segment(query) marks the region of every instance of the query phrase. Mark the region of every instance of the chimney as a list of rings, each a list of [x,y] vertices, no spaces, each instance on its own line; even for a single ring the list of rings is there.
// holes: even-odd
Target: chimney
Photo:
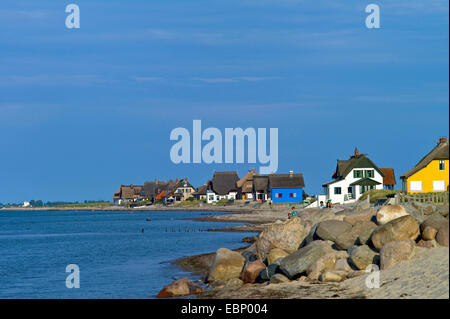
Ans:
[[[447,138],[445,137],[441,137],[440,140],[439,144],[441,144],[447,142]]]
[[[292,177],[293,175],[293,170],[290,170],[289,172],[289,176]]]
[[[358,157],[359,155],[359,151],[357,147],[356,146],[354,153],[355,157]]]

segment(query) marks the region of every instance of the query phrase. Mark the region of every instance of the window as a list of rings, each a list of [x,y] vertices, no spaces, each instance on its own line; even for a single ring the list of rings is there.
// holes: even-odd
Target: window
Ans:
[[[422,181],[410,181],[410,191],[422,191]]]
[[[444,169],[445,171],[445,162],[444,160],[440,160],[439,163],[439,170],[443,171]]]
[[[298,194],[294,193],[290,193],[289,196],[291,198],[296,198],[296,195]]]
[[[341,194],[341,187],[335,187],[334,190],[334,194],[337,194],[335,195],[340,194]]]
[[[364,171],[360,170],[354,170],[354,178],[362,178],[362,172]]]
[[[353,193],[353,188],[352,187],[348,187],[347,193],[348,192],[349,194]]]
[[[365,171],[366,175],[365,177],[369,178],[373,178],[374,176],[374,170],[367,170]]]
[[[445,181],[433,181],[433,191],[445,191]]]

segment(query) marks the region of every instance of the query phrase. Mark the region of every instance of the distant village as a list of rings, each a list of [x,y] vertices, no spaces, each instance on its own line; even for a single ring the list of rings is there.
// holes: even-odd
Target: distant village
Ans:
[[[336,168],[332,175],[331,180],[323,184],[324,194],[309,199],[304,190],[305,184],[303,174],[290,171],[284,174],[271,174],[263,176],[259,174],[253,169],[249,170],[241,179],[236,171],[214,172],[212,178],[203,185],[196,187],[190,183],[188,177],[166,181],[155,180],[146,182],[142,185],[121,185],[112,198],[116,205],[146,203],[155,203],[172,204],[178,202],[198,200],[210,204],[227,201],[242,200],[275,203],[311,204],[320,202],[338,204],[343,204],[355,202],[366,192],[372,190],[394,190],[396,183],[394,168],[381,168],[370,159],[367,154],[360,154],[357,148],[347,160],[338,160]],[[441,138],[436,146],[427,154],[409,171],[401,175],[403,193],[424,193],[448,191],[449,185],[449,143],[447,138]]]

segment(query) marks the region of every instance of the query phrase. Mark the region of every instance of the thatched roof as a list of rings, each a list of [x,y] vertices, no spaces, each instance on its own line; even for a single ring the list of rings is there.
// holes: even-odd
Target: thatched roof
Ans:
[[[242,189],[243,194],[244,193],[248,193],[252,192],[253,186],[253,178],[256,176],[261,176],[261,175],[257,173],[254,169],[250,169],[248,173],[236,183],[237,187]]]
[[[303,188],[305,187],[303,175],[301,174],[295,174],[292,173],[288,174],[270,174],[269,177],[269,182],[270,188]]]
[[[253,181],[253,188],[256,192],[260,192],[267,193],[268,191],[269,176],[254,176]]]
[[[218,195],[225,195],[229,193],[237,190],[236,182],[240,179],[235,171],[233,172],[215,172],[213,178],[209,182],[208,187]]]
[[[113,199],[122,199],[127,200],[138,199],[142,197],[143,187],[144,186],[128,185],[130,186],[122,185],[121,185],[120,189],[113,195]]]
[[[203,186],[198,187],[197,191],[192,194],[194,195],[205,195],[207,194],[208,186],[206,183],[205,185],[201,185]]]
[[[370,160],[366,154],[359,154],[357,153],[349,158],[348,160],[338,160],[336,170],[332,177],[334,179],[346,178],[346,177],[353,169],[358,168],[368,168],[370,167],[376,169],[384,178],[384,173]]]
[[[395,175],[394,170],[393,168],[380,168],[380,170],[384,173],[383,184],[384,185],[395,185],[396,183]]]
[[[434,148],[424,157],[417,163],[415,167],[410,170],[402,175],[401,178],[404,179],[409,177],[425,167],[434,160],[449,160],[449,141],[445,138],[441,138],[440,143]]]

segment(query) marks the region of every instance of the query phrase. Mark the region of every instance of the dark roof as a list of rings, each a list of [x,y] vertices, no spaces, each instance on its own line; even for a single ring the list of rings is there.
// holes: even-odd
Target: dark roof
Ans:
[[[194,189],[196,188],[192,186],[188,180],[188,179],[186,176],[185,178],[178,181],[174,187],[174,191],[179,188],[188,187],[190,187]]]
[[[119,190],[114,194],[113,198],[116,199],[122,198],[123,199],[137,199],[142,197],[143,186],[130,185],[128,186],[122,185]]]
[[[380,168],[380,170],[384,173],[383,184],[384,185],[395,185],[396,183],[395,175],[394,170],[393,168]]]
[[[254,169],[250,169],[248,173],[236,183],[238,188],[241,188],[243,193],[247,193],[252,192],[253,186],[253,180],[254,176],[260,176],[260,174],[256,172],[255,171]]]
[[[197,191],[192,194],[194,195],[206,195],[208,187],[208,185],[206,184],[204,185],[203,185],[199,187],[198,187]]]
[[[254,176],[253,179],[253,189],[257,192],[262,192],[267,193],[268,191],[268,183],[269,179],[268,176]]]
[[[174,183],[171,179],[169,182],[158,181],[160,180],[156,179],[154,180],[156,181],[146,182],[144,183],[143,190],[144,197],[149,198],[151,198],[159,194],[163,191],[169,191],[167,192],[173,191]]]
[[[327,187],[327,186],[340,181],[344,180],[343,178],[339,178],[337,179],[321,185],[323,186],[321,187]]]
[[[269,177],[269,182],[270,188],[304,188],[305,186],[303,176],[302,174],[270,174]]]
[[[220,195],[225,195],[233,191],[237,191],[237,188],[236,183],[239,179],[237,172],[215,172],[213,177],[211,181],[209,181],[209,188],[217,194]]]
[[[350,186],[360,185],[361,186],[373,186],[381,184],[381,183],[372,179],[368,178],[362,178],[350,184]]]
[[[425,167],[431,162],[434,160],[448,160],[449,158],[449,142],[448,140],[443,138],[438,145],[434,148],[424,157],[417,163],[415,167],[402,175],[401,178],[404,179],[409,177]]]
[[[368,158],[366,154],[362,154],[360,155],[355,155],[351,156],[349,160],[338,160],[336,170],[332,177],[332,178],[336,179],[340,178],[344,178],[355,168],[366,168],[371,167],[377,170],[384,178],[384,173]]]

